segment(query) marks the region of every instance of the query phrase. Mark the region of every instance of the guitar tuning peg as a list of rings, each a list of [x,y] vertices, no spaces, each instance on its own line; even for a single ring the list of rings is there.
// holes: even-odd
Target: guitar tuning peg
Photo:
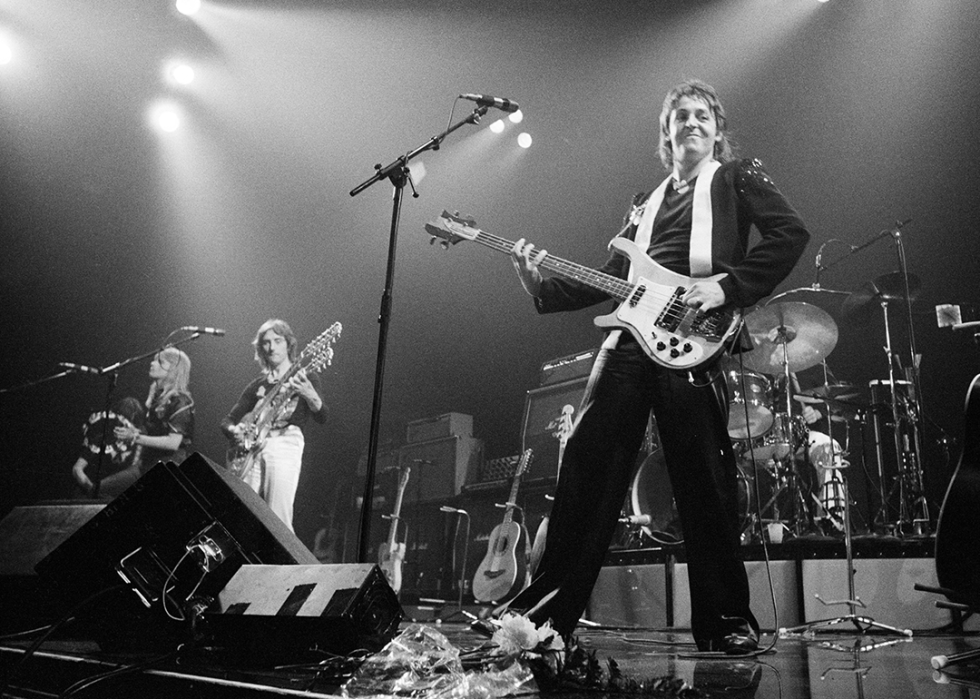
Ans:
[[[448,241],[443,240],[440,244],[443,250],[448,250],[449,246],[449,245]]]
[[[431,236],[429,242],[430,245],[433,245],[436,241],[436,236]]]

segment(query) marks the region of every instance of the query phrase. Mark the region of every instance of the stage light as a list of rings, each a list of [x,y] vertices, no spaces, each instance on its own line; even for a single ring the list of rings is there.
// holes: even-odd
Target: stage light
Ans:
[[[200,0],[176,0],[175,7],[179,13],[189,16],[194,15],[200,8],[201,4]]]
[[[532,138],[529,133],[523,132],[518,137],[518,145],[523,148],[529,148],[532,143]]]
[[[6,65],[12,62],[13,58],[13,52],[11,47],[4,41],[0,41],[0,65]]]
[[[505,123],[500,118],[491,124],[488,128],[494,133],[502,133],[505,127]]]
[[[188,85],[193,82],[195,75],[193,68],[188,64],[181,62],[173,62],[168,67],[166,72],[169,79],[174,83],[181,85]]]
[[[161,131],[168,133],[174,132],[180,128],[181,122],[180,114],[176,107],[169,105],[162,105],[154,109],[151,116],[153,125]]]
[[[515,124],[520,123],[523,119],[523,113],[520,109],[518,111],[511,113],[508,117],[511,122]]]

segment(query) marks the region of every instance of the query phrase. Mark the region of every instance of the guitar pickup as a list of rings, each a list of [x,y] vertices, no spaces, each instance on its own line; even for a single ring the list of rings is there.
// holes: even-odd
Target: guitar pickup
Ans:
[[[627,301],[630,307],[636,307],[646,292],[647,288],[644,284],[639,284],[633,291]]]
[[[656,325],[670,332],[677,332],[687,315],[688,308],[680,299],[684,292],[683,288],[677,287],[671,297],[662,310],[656,321]]]

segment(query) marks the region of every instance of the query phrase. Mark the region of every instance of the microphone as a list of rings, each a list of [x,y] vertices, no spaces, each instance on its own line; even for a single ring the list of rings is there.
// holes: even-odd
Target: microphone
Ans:
[[[825,242],[819,247],[815,260],[815,279],[812,288],[817,290],[821,288],[820,281],[820,274],[823,269],[822,262],[822,255],[827,243]]]
[[[632,515],[620,518],[620,522],[638,526],[645,526],[651,524],[652,520],[651,515]]]
[[[518,104],[512,100],[485,95],[467,93],[459,95],[460,98],[473,101],[482,106],[491,106],[509,113],[517,112],[520,108]]]
[[[179,329],[187,331],[218,336],[223,336],[227,333],[224,329],[200,326],[184,326]]]
[[[449,506],[441,506],[440,511],[447,513],[453,513],[468,516],[468,512],[462,509],[456,508]]]
[[[57,365],[80,373],[86,373],[99,375],[103,372],[100,369],[78,364],[67,362],[59,362]]]

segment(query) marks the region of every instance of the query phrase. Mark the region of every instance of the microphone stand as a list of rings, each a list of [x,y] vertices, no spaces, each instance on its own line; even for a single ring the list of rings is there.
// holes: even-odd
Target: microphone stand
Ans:
[[[408,163],[423,152],[438,150],[446,136],[466,124],[476,124],[489,109],[490,105],[480,105],[468,116],[404,155],[397,158],[386,166],[375,165],[376,173],[350,191],[350,196],[355,196],[382,179],[389,179],[394,187],[393,194],[385,283],[382,295],[379,314],[379,338],[377,354],[363,502],[358,537],[358,556],[360,561],[367,562],[370,554],[369,550],[370,522],[377,459],[387,342],[392,304],[397,238],[405,184],[411,184],[415,199],[419,196],[411,180]]]

